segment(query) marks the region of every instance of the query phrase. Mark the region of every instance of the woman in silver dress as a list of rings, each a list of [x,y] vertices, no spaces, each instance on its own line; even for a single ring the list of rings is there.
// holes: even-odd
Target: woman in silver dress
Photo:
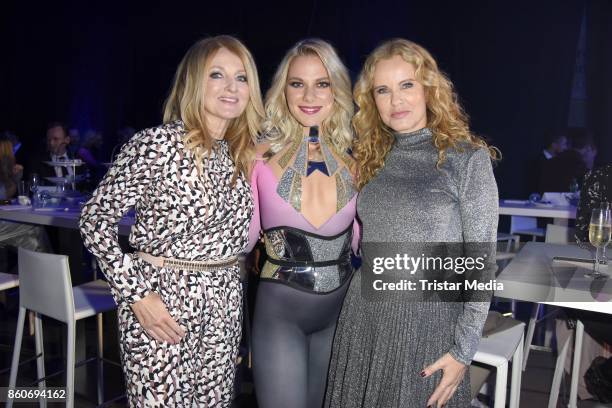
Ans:
[[[138,133],[123,147],[114,164],[82,211],[80,226],[85,245],[96,256],[113,292],[118,308],[121,353],[129,403],[132,407],[226,407],[230,406],[238,346],[241,334],[242,293],[236,256],[245,250],[248,239],[248,228],[253,208],[247,173],[254,157],[254,139],[258,131],[263,109],[255,64],[247,48],[234,37],[221,36],[200,40],[190,48],[177,69],[173,86],[165,105],[164,124]],[[130,234],[130,244],[138,252],[125,255],[118,244],[117,230],[118,222],[131,206],[136,208],[136,223]]]
[[[482,279],[495,269],[494,252],[498,214],[498,196],[490,159],[497,157],[496,151],[470,132],[466,116],[458,103],[450,82],[439,70],[435,61],[423,47],[402,39],[384,42],[368,57],[354,89],[354,96],[359,109],[353,121],[357,136],[353,151],[359,171],[357,183],[359,190],[357,210],[362,223],[362,255],[365,265],[355,274],[344,303],[335,337],[325,406],[343,408],[448,406],[464,408],[469,405],[469,380],[465,374],[478,345],[489,305],[490,293],[461,293],[460,301],[447,301],[445,292],[431,302],[404,293],[389,291],[377,299],[370,298],[369,281],[373,269],[368,269],[380,248],[415,249],[415,257],[435,247],[463,249],[474,243],[475,252],[484,255]]]

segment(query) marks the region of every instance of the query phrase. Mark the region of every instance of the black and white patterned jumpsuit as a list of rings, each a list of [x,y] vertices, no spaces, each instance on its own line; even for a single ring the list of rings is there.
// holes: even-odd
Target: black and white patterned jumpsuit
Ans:
[[[123,253],[117,240],[117,224],[129,208],[136,207],[136,223],[130,234],[130,243],[135,249],[152,255],[185,260],[223,260],[241,253],[247,245],[249,223],[253,209],[249,185],[241,175],[232,186],[231,179],[235,166],[229,154],[227,142],[219,141],[210,157],[204,159],[202,176],[198,175],[194,154],[183,143],[185,129],[181,120],[137,133],[123,148],[116,161],[83,209],[80,221],[80,227],[86,247],[96,256],[117,300],[121,352],[130,406],[139,407],[224,407],[230,405],[235,368],[234,364],[241,334],[241,290],[238,265],[211,272],[198,272],[152,266],[135,255]],[[153,291],[157,292],[178,324],[186,330],[186,336],[177,344],[155,341],[143,329],[129,306]]]

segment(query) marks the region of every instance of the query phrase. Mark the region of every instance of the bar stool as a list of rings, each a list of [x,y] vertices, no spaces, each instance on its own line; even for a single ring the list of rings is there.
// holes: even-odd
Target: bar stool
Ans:
[[[545,314],[545,306],[539,303],[532,306],[532,313],[529,320],[524,350],[523,370],[526,369],[527,362],[531,349],[536,349],[541,350],[552,351],[550,346],[553,333],[550,324],[550,320],[555,317],[558,311],[554,306],[547,305],[548,312]],[[568,244],[574,240],[575,228],[559,225],[547,224],[545,242],[547,243]],[[543,321],[546,322],[544,347],[541,347],[532,345],[535,329],[535,325]]]
[[[478,349],[473,359],[474,363],[475,362],[492,366],[496,369],[496,375],[494,399],[494,408],[504,408],[506,403],[506,394],[508,370],[508,362],[512,360],[512,370],[509,408],[519,408],[522,371],[523,340],[525,325],[524,323],[511,318],[504,318],[499,328],[494,330],[492,333],[481,339]],[[499,315],[495,312],[489,312],[488,320],[499,318]]]
[[[103,392],[102,353],[102,313],[117,308],[107,283],[101,280],[97,280],[72,288],[67,256],[39,253],[19,248],[18,261],[20,288],[20,305],[9,382],[9,387],[15,388],[26,312],[29,310],[35,312],[35,347],[39,388],[45,388],[45,375],[42,324],[41,314],[63,322],[67,324],[66,407],[74,407],[75,336],[76,321],[96,315],[97,319],[98,345],[97,353],[98,373],[98,404],[102,403]],[[9,400],[6,407],[12,407],[13,401]],[[41,400],[41,406],[46,406],[46,401]]]
[[[537,227],[537,219],[533,217],[519,216],[511,216],[510,234],[514,235],[518,234],[532,236],[532,240],[535,241],[538,237],[545,238],[545,229]]]
[[[518,251],[520,243],[520,239],[519,235],[499,232],[497,234],[497,242],[506,242],[505,253],[510,253]]]

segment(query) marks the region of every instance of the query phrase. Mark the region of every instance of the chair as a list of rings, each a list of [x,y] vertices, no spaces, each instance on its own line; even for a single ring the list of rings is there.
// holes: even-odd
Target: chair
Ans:
[[[548,224],[546,229],[545,242],[548,243],[553,243],[566,244],[574,241],[575,228],[572,228],[567,226],[551,224]]]
[[[506,241],[506,246],[504,251],[496,251],[496,261],[501,262],[503,261],[507,264],[510,260],[514,258],[516,252],[518,251],[520,243],[520,236],[506,233],[497,232],[497,241],[498,243]]]
[[[546,308],[552,311],[543,316],[545,307],[540,303],[533,305],[532,314],[529,320],[525,343],[523,365],[523,370],[525,370],[530,351],[535,346],[532,346],[533,337],[535,329],[535,325],[540,322],[554,316],[558,311],[552,306],[546,306]],[[566,244],[573,241],[575,229],[566,226],[551,224],[547,224],[545,242],[548,243]],[[537,347],[537,349],[549,350],[548,346],[551,342],[552,336],[552,329],[549,324],[545,330],[545,347],[543,348]]]
[[[497,232],[497,240],[498,244],[500,243],[506,242],[505,248],[502,250],[500,250],[501,246],[498,245],[498,249],[496,253],[496,258],[495,258],[498,268],[496,272],[496,277],[502,271],[515,256],[519,249],[520,241],[520,236],[506,233]],[[514,300],[511,300],[511,309],[514,317],[516,305]],[[493,300],[494,303],[497,304],[499,300]]]
[[[477,351],[473,359],[474,362],[488,365],[496,368],[496,375],[494,397],[494,408],[504,408],[506,401],[506,394],[508,370],[508,362],[512,360],[511,386],[509,408],[519,408],[522,370],[523,339],[525,324],[512,318],[503,318],[503,325],[498,330],[493,330],[492,334],[482,338]],[[499,314],[495,312],[489,312],[488,320],[499,318]]]
[[[502,242],[507,241],[506,247],[504,253],[511,253],[518,250],[520,242],[520,236],[506,233],[497,232],[497,242]]]
[[[67,256],[39,253],[19,248],[18,263],[20,286],[20,306],[9,382],[9,386],[15,388],[26,312],[33,311],[35,315],[35,342],[38,382],[41,389],[45,387],[45,378],[42,323],[41,314],[63,322],[67,324],[66,407],[74,407],[75,336],[76,321],[96,315],[98,340],[97,356],[98,370],[98,404],[102,403],[103,395],[102,350],[103,346],[102,327],[102,313],[114,309],[116,306],[106,282],[100,279],[72,288]],[[9,400],[6,407],[12,407],[13,401]],[[45,401],[41,399],[41,405],[46,406]]]
[[[511,216],[510,234],[515,235],[519,234],[532,236],[532,241],[536,241],[537,237],[545,237],[545,232],[543,228],[537,228],[537,218],[533,217],[519,216]]]

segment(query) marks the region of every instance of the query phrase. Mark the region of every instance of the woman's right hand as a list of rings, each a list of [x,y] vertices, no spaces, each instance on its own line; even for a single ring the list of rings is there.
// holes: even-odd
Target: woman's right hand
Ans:
[[[132,309],[141,325],[151,337],[158,341],[164,341],[173,344],[178,344],[185,333],[185,332],[172,317],[169,313],[159,294],[153,292],[131,305]]]

